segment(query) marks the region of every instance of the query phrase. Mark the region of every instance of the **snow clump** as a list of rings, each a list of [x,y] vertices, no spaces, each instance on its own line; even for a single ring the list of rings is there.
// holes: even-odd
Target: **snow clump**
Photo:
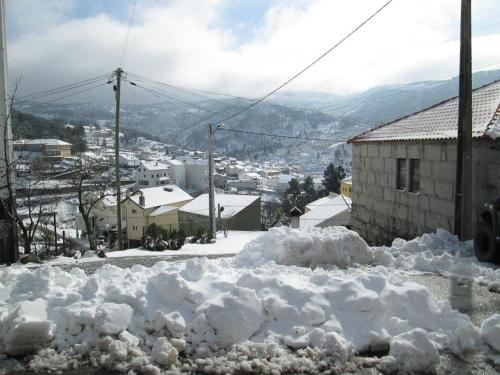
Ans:
[[[500,291],[500,268],[490,264],[479,262],[475,255],[472,241],[461,242],[458,237],[441,228],[434,233],[429,233],[408,241],[399,238],[394,240],[391,247],[373,247],[375,264],[394,267],[442,274],[446,276],[453,276],[460,279],[474,280],[483,285],[487,285],[492,291]]]
[[[272,261],[282,265],[291,265],[307,267],[314,267],[320,265],[334,265],[345,268],[357,264],[371,264],[373,260],[372,251],[365,242],[356,232],[349,230],[344,227],[313,228],[305,231],[291,229],[287,227],[272,228],[266,233],[247,244],[243,250],[235,257],[237,264],[241,266],[257,266]]]

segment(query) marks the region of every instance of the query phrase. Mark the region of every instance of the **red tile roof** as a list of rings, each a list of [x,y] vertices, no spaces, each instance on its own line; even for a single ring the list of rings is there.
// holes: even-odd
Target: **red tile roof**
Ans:
[[[457,137],[458,110],[458,97],[454,97],[410,115],[401,118],[375,128],[350,139],[347,143],[376,142],[399,141],[426,140],[453,139]],[[472,98],[472,132],[474,138],[488,137],[493,138],[500,137],[500,80],[499,80],[473,90]]]

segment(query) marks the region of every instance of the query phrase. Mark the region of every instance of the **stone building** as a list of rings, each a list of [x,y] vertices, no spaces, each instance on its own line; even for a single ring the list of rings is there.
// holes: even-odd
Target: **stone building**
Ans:
[[[423,110],[368,131],[349,140],[353,147],[352,208],[352,228],[361,234],[369,243],[387,243],[396,237],[409,238],[441,228],[453,232],[456,165],[456,140],[458,116],[458,98],[455,97]],[[500,195],[500,81],[496,81],[473,91],[473,219],[474,231],[478,220],[478,214],[486,202]]]

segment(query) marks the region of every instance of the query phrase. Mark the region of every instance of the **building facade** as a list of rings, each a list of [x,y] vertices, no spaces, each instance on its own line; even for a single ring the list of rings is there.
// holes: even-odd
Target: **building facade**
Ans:
[[[163,163],[158,161],[148,161],[142,163],[136,170],[136,186],[139,188],[145,188],[162,186],[171,184],[172,182],[169,173],[169,165]]]
[[[352,228],[358,232],[370,243],[387,243],[396,237],[410,238],[441,228],[454,232],[454,209],[457,150],[456,139],[458,116],[458,98],[453,98],[435,106],[369,131],[349,140],[353,147]],[[473,91],[473,210],[472,215],[474,232],[485,202],[500,196],[500,81],[498,81]]]
[[[21,152],[39,153],[46,157],[55,157],[59,158],[70,157],[72,154],[71,149],[73,144],[56,139],[33,139],[31,140],[18,140],[13,142],[13,147],[14,151]]]

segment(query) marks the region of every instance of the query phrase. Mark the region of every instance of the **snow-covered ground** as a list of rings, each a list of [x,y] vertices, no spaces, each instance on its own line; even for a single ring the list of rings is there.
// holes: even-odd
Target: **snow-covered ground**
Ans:
[[[141,248],[137,248],[118,251],[112,251],[105,253],[108,258],[135,257],[136,256],[140,257],[171,256],[201,256],[224,255],[235,255],[243,249],[245,245],[261,235],[264,232],[254,231],[228,231],[228,235],[226,238],[222,232],[218,233],[216,242],[209,244],[197,244],[185,243],[183,247],[179,250],[152,251]],[[86,251],[84,257],[77,259],[69,258],[61,256],[47,262],[53,266],[62,265],[75,264],[100,261],[105,262],[106,258],[98,258],[95,251]],[[38,267],[38,264],[30,264],[29,267]]]
[[[107,256],[111,258],[117,257],[138,256],[171,255],[226,255],[233,255],[239,253],[244,247],[248,243],[262,234],[264,232],[252,231],[229,231],[227,237],[224,237],[223,233],[218,233],[216,242],[209,244],[193,244],[186,242],[180,250],[167,250],[160,252],[151,251],[138,248],[119,251],[115,251],[107,253]]]
[[[468,316],[452,309],[448,303],[435,300],[426,288],[403,277],[406,270],[417,270],[448,272],[494,284],[500,270],[472,261],[470,245],[460,243],[448,233],[441,231],[408,242],[399,240],[391,247],[369,247],[357,234],[341,227],[304,231],[276,228],[252,240],[235,257],[216,259],[196,258],[180,262],[159,262],[148,268],[138,265],[125,270],[107,264],[89,276],[76,267],[69,272],[47,265],[34,269],[18,266],[0,268],[0,355],[12,356],[40,352],[31,362],[31,368],[65,369],[71,358],[89,358],[95,365],[126,371],[130,369],[142,373],[159,374],[161,369],[175,369],[194,372],[214,372],[216,368],[224,373],[259,372],[305,372],[322,364],[341,366],[357,353],[388,350],[388,354],[378,364],[389,371],[428,371],[439,362],[441,351],[459,355],[470,352],[478,352],[500,362],[500,313],[485,320],[480,327],[474,325]],[[295,359],[290,359],[290,353],[297,353]]]

